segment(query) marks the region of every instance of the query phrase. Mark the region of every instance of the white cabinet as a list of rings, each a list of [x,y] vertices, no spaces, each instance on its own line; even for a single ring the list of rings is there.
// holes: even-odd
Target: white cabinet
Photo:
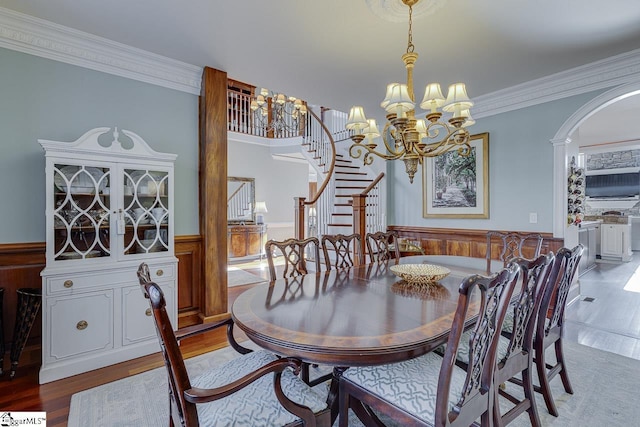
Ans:
[[[39,140],[46,157],[46,267],[42,272],[43,323],[42,366],[40,372],[40,384],[145,355],[159,350],[148,302],[143,296],[136,274],[139,264],[144,261],[149,265],[152,277],[164,290],[171,322],[177,325],[177,260],[174,255],[173,201],[173,166],[176,156],[172,154],[155,152],[135,133],[122,129],[123,139],[117,129],[99,128],[87,132],[73,143]]]
[[[619,259],[623,261],[630,261],[632,253],[631,248],[631,228],[630,224],[601,224],[601,259],[612,258]]]
[[[632,234],[631,243],[631,247],[632,251],[640,251],[640,216],[631,216],[631,236]]]

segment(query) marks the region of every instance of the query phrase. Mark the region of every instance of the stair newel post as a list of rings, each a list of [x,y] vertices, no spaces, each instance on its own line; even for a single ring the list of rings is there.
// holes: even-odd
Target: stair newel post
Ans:
[[[360,250],[362,254],[366,257],[366,253],[365,248],[366,244],[365,240],[366,232],[366,204],[367,194],[352,194],[353,201],[352,205],[353,213],[353,232],[358,234],[362,237],[360,240]]]
[[[295,197],[294,215],[295,233],[295,238],[301,240],[305,238],[305,205],[306,197]]]

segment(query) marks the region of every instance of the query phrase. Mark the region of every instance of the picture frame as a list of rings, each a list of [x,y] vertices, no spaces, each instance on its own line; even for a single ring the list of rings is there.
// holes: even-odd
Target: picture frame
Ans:
[[[423,218],[451,218],[484,219],[489,218],[489,176],[488,172],[489,158],[489,133],[481,133],[470,136],[469,144],[471,148],[470,156],[462,156],[455,150],[436,157],[425,158],[423,164]]]

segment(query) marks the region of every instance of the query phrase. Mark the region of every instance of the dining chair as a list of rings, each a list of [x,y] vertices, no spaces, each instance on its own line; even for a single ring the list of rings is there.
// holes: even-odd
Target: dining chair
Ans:
[[[424,426],[469,426],[480,418],[482,426],[493,426],[493,403],[495,398],[493,376],[496,364],[496,354],[500,328],[502,324],[519,276],[518,265],[512,264],[491,277],[475,275],[469,277],[460,284],[457,306],[443,357],[433,352],[402,362],[379,366],[353,367],[345,371],[340,379],[340,414],[339,427],[347,427],[349,407],[367,425],[382,425],[377,413],[383,414],[401,425]],[[455,365],[459,341],[464,330],[469,308],[472,304],[479,314],[469,341],[471,363],[466,371]]]
[[[513,299],[502,327],[502,334],[499,338],[497,365],[495,375],[495,384],[503,384],[518,374],[522,379],[524,398],[517,397],[502,387],[495,387],[496,394],[494,404],[495,424],[501,426],[507,425],[521,414],[527,412],[532,426],[537,427],[541,425],[536,405],[534,388],[532,379],[534,374],[533,347],[533,340],[538,310],[542,300],[543,291],[552,277],[552,270],[555,260],[553,253],[549,253],[532,260],[517,258],[511,261],[520,267],[521,273],[521,286],[516,288],[517,297]],[[502,415],[500,408],[500,395],[515,405]]]
[[[492,259],[497,259],[503,262],[503,265],[506,266],[508,262],[515,258],[520,257],[532,259],[537,258],[540,254],[543,241],[542,235],[535,233],[527,233],[527,234],[512,232],[488,231],[487,234],[486,250],[487,272],[491,272],[491,265]],[[534,244],[533,253],[527,255],[522,251],[528,241]],[[493,243],[494,239],[499,240],[499,244],[494,253],[495,244]],[[498,251],[497,258],[493,255]]]
[[[373,233],[368,233],[365,235],[365,239],[370,262],[378,262],[393,259],[397,260],[400,258],[400,254],[398,238],[398,233],[394,231],[385,232],[380,231]]]
[[[334,235],[323,235],[321,239],[324,257],[327,270],[331,270],[334,267],[338,269],[351,267],[355,265],[359,265],[364,264],[364,255],[362,252],[362,239],[359,234],[356,233],[349,235],[338,234]]]
[[[233,322],[230,316],[218,322],[193,326],[174,332],[166,308],[165,300],[161,287],[151,281],[147,264],[143,262],[138,269],[138,277],[144,296],[149,300],[168,376],[170,416],[169,426],[251,425],[280,426],[286,425],[321,426],[330,426],[330,413],[325,400],[317,391],[313,390],[297,376],[302,362],[293,358],[280,358],[265,351],[252,351],[239,345],[233,337]],[[179,344],[179,340],[225,326],[229,342],[241,355],[192,379],[187,372]]]
[[[501,426],[508,424],[524,412],[528,412],[532,427],[540,427],[540,422],[535,401],[532,377],[534,372],[533,361],[533,339],[538,309],[541,303],[543,291],[552,275],[555,257],[550,253],[531,260],[516,258],[510,262],[520,267],[520,286],[516,286],[515,296],[511,302],[503,323],[501,335],[498,339],[496,371],[494,375],[495,383],[501,385],[495,388],[496,395],[494,401],[495,424]],[[469,348],[468,344],[471,331],[463,332],[457,355],[456,364],[466,370],[469,359]],[[501,386],[516,375],[521,375],[522,380],[518,380],[523,389],[524,398],[516,397]],[[500,395],[514,404],[503,416],[500,412]],[[442,349],[436,350],[442,354]]]
[[[269,268],[270,280],[273,281],[278,279],[277,272],[274,263],[274,258],[278,253],[283,256],[284,262],[284,267],[281,278],[291,278],[310,273],[306,263],[311,262],[315,267],[314,272],[320,272],[320,265],[319,242],[316,237],[310,237],[303,240],[292,238],[281,241],[270,240],[266,242],[265,247]],[[307,259],[307,250],[312,258]]]
[[[562,248],[556,254],[553,270],[545,288],[537,315],[534,339],[534,358],[540,386],[533,388],[538,392],[542,393],[547,408],[550,414],[558,417],[558,411],[554,401],[549,383],[555,376],[560,375],[564,389],[569,395],[574,393],[569,379],[564,355],[562,338],[564,334],[564,314],[567,302],[567,298],[581,259],[584,249],[583,245],[579,244],[572,249]],[[556,363],[552,365],[547,362],[545,352],[552,344],[554,348]]]

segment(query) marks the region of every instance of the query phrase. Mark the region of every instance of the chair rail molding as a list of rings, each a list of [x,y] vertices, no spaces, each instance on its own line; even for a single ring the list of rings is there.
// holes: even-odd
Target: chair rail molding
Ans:
[[[106,73],[189,93],[199,96],[202,68],[120,43],[24,14],[0,7],[0,47],[1,47]]]

